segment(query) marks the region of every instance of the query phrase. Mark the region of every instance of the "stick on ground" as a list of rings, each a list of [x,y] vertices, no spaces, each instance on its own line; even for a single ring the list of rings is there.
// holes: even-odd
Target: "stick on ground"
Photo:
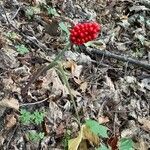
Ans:
[[[148,70],[149,72],[150,70],[150,64],[139,61],[132,58],[128,58],[130,57],[115,54],[108,51],[103,51],[96,49],[88,49],[86,50],[90,51],[91,55],[95,55],[108,57],[109,58],[113,58],[120,61],[127,62],[134,65],[141,67]]]

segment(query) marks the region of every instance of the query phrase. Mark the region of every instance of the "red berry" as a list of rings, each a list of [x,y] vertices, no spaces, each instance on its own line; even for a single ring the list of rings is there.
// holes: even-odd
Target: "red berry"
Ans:
[[[81,45],[91,40],[95,40],[93,39],[97,38],[101,28],[99,24],[94,22],[90,23],[80,23],[74,26],[72,30],[71,28],[70,34],[71,32],[70,37],[70,39],[72,43],[77,45]]]

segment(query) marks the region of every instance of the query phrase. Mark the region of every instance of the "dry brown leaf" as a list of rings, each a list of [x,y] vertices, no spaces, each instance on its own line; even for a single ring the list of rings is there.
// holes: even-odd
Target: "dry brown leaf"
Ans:
[[[80,86],[81,91],[84,92],[86,91],[88,85],[87,82],[83,82]]]
[[[148,145],[143,141],[145,140],[141,139],[139,141],[139,148],[138,146],[139,150],[148,150]]]
[[[61,110],[57,105],[55,102],[51,101],[49,103],[49,110],[48,110],[46,115],[50,122],[52,122],[52,123],[56,121],[56,119],[62,119],[63,115]]]
[[[59,90],[63,95],[63,96],[67,96],[65,95],[69,94],[67,87],[64,85],[62,83],[56,71],[54,70],[56,69],[50,69],[49,71],[48,69],[46,76],[45,75],[42,79],[43,81],[42,85],[42,89],[46,90],[50,90],[51,82],[52,84],[52,88],[51,92],[57,95],[58,95]]]
[[[77,83],[79,85],[83,82],[81,80],[77,78],[73,78],[76,84]]]
[[[73,77],[79,78],[80,75],[82,71],[83,66],[81,65],[77,65],[74,61],[70,60],[71,61],[66,62],[63,64],[65,68],[67,68],[71,70],[71,73]]]
[[[109,87],[111,91],[115,91],[114,83],[112,81],[110,77],[106,76],[105,75],[106,81],[106,83]]]
[[[77,65],[74,61],[71,60],[63,63],[64,67],[71,70],[71,73],[72,75]]]
[[[138,122],[142,124],[142,126],[141,126],[145,131],[150,132],[150,120],[149,120],[145,118],[138,118]]]
[[[19,103],[16,99],[12,98],[7,98],[7,97],[3,99],[0,101],[0,106],[2,107],[6,107],[13,108],[14,109],[19,110]]]
[[[107,117],[102,116],[98,118],[98,122],[101,124],[109,122],[109,118],[106,116]]]
[[[6,117],[6,121],[5,128],[8,130],[13,127],[16,123],[16,119],[14,114],[10,114],[12,115],[7,115]]]
[[[74,97],[81,96],[81,95],[82,94],[77,91],[73,89],[71,89],[71,92]]]
[[[20,93],[20,88],[16,86],[16,82],[15,84],[11,77],[3,79],[3,81],[5,88],[6,89],[10,91]]]

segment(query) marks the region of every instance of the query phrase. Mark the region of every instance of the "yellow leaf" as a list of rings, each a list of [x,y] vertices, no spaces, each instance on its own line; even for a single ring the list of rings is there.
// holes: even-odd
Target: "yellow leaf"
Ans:
[[[68,142],[68,150],[77,150],[79,146],[80,142],[81,143],[83,135],[83,126],[82,126],[80,131],[78,137],[70,140]]]
[[[88,150],[87,145],[87,141],[86,140],[82,140],[78,148],[78,150]]]
[[[99,137],[92,132],[89,127],[85,126],[84,127],[83,131],[84,135],[83,133],[83,139],[87,139],[88,141],[96,146],[98,146],[100,142],[100,141]]]
[[[82,150],[87,150],[87,146],[85,140],[85,139],[89,141],[91,143],[97,146],[98,146],[100,142],[99,137],[92,132],[90,130],[86,125],[82,125],[81,129],[79,133],[78,137],[75,138],[68,141],[68,150],[78,150],[79,147],[79,150],[80,150],[82,146]]]

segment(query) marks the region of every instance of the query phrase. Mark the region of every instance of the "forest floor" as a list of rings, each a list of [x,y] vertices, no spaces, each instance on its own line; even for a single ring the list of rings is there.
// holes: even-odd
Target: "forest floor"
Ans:
[[[149,0],[56,0],[0,0],[0,103],[0,150],[86,150],[135,150],[146,150],[150,149],[150,51],[150,5]],[[101,31],[98,38],[81,46],[73,45],[69,47],[60,60],[57,61],[57,65],[42,72],[43,68],[51,63],[54,59],[65,47],[69,40],[69,32],[73,25],[81,22],[96,22],[101,25]]]

